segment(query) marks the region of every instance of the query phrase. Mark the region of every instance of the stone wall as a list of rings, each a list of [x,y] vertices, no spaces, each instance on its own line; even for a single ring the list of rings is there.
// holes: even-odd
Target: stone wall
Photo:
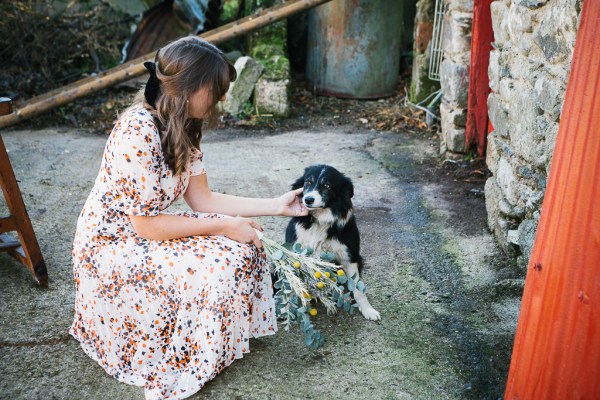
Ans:
[[[444,57],[440,70],[440,82],[443,95],[440,107],[441,124],[440,153],[450,157],[454,153],[465,153],[465,135],[468,86],[468,79],[470,60],[470,50],[472,26],[473,0],[444,0],[447,10],[445,15],[442,42]]]
[[[488,98],[488,111],[494,130],[488,138],[487,163],[493,176],[486,182],[485,190],[488,224],[506,253],[513,256],[519,256],[519,265],[525,268],[532,248],[557,132],[575,40],[582,0],[499,0],[492,3],[492,17],[495,40],[490,57],[489,73],[491,93]]]

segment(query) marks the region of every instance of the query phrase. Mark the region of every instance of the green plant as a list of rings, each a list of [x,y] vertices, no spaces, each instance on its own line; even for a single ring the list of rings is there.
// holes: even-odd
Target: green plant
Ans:
[[[299,324],[304,336],[304,343],[310,347],[317,348],[323,346],[325,339],[322,333],[315,328],[310,316],[317,316],[318,310],[312,306],[320,303],[324,306],[328,314],[335,314],[339,308],[351,313],[357,307],[351,296],[352,290],[366,291],[366,284],[356,276],[347,277],[342,268],[332,262],[336,259],[333,254],[324,252],[315,257],[312,249],[304,248],[299,244],[285,244],[281,245],[261,235],[261,240],[266,253],[272,263],[277,279],[274,284],[276,292],[275,298],[278,318],[283,319],[283,325],[286,332],[294,324]]]

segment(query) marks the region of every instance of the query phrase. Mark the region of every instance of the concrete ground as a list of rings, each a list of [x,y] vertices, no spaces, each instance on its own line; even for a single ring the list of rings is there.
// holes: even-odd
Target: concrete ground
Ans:
[[[514,269],[512,261],[504,259],[485,226],[482,197],[472,211],[456,200],[448,201],[449,183],[431,178],[425,171],[435,162],[434,141],[399,134],[362,131],[340,127],[284,133],[223,131],[208,134],[203,143],[210,185],[218,191],[247,196],[273,196],[283,193],[306,166],[316,163],[332,164],[353,179],[355,186],[355,206],[367,268],[364,278],[370,288],[370,300],[383,317],[380,322],[368,322],[358,314],[319,315],[316,324],[326,336],[325,346],[317,351],[304,346],[298,329],[251,341],[251,353],[236,361],[192,399],[423,399],[498,398],[502,396],[518,314],[519,290],[510,290]],[[49,288],[37,288],[27,271],[6,254],[0,254],[0,399],[143,399],[143,389],[117,382],[83,353],[77,342],[67,334],[72,318],[74,296],[70,250],[77,218],[97,174],[106,137],[74,130],[46,130],[38,131],[9,131],[2,134],[49,270]],[[261,218],[267,235],[282,241],[286,218]],[[6,205],[0,202],[0,215],[5,214]]]

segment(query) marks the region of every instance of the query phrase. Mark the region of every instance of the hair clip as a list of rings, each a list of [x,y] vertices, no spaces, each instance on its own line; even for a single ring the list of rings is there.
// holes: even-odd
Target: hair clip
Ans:
[[[146,100],[152,107],[156,108],[156,100],[160,94],[161,91],[160,82],[156,74],[156,63],[151,61],[147,61],[143,64],[148,71],[150,75],[145,88],[144,93]]]

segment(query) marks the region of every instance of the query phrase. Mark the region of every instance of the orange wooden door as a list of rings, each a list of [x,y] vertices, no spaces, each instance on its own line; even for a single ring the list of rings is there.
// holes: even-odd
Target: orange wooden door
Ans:
[[[505,395],[505,399],[600,399],[600,0],[584,1],[559,130],[540,221],[528,270]]]

